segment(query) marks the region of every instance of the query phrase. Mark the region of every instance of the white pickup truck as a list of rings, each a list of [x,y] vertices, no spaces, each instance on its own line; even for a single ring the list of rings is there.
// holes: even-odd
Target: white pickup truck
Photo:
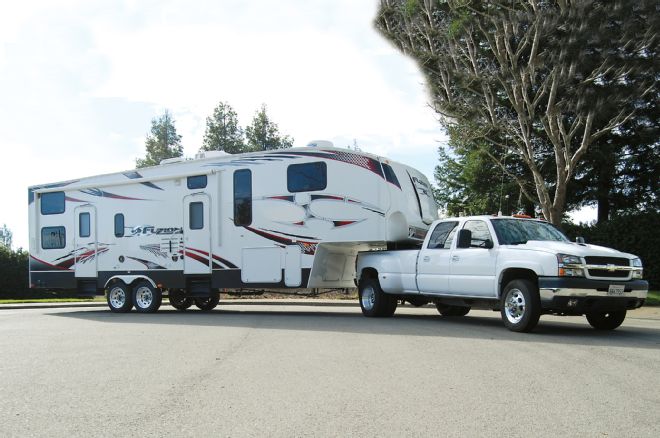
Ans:
[[[584,315],[595,329],[608,330],[617,328],[625,318],[627,310],[641,307],[647,297],[648,283],[642,279],[642,263],[638,257],[608,248],[570,241],[556,228],[545,221],[513,217],[476,216],[444,219],[432,223],[421,249],[362,252],[357,257],[357,278],[361,308],[365,316],[393,316],[399,301],[406,301],[419,306],[433,302],[443,316],[464,316],[472,307],[499,310],[506,327],[513,331],[525,332],[534,329],[541,314]]]

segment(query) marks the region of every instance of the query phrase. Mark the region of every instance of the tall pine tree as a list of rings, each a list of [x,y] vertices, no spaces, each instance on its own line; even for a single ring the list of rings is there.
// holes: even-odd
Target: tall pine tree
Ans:
[[[136,167],[139,168],[158,165],[164,159],[179,157],[183,156],[183,148],[181,144],[181,136],[177,134],[173,118],[169,111],[166,109],[162,116],[152,119],[151,124],[151,131],[148,135],[145,142],[146,152],[145,159],[136,159]]]
[[[280,135],[278,125],[271,120],[268,115],[266,105],[262,104],[261,108],[257,111],[250,125],[246,129],[246,135],[249,149],[253,151],[259,151],[288,148],[293,146],[293,138],[287,135]]]
[[[213,111],[213,114],[206,119],[206,129],[201,150],[209,151],[213,150],[224,151],[232,154],[244,152],[248,150],[244,140],[243,130],[239,124],[237,114],[231,106],[226,102],[220,102]]]

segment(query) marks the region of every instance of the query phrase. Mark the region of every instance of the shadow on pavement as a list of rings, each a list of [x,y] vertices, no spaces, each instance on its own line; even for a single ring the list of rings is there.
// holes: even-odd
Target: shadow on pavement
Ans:
[[[124,314],[116,314],[106,310],[93,310],[49,313],[48,315],[66,318],[74,318],[110,324],[134,324],[179,325],[214,327],[251,328],[259,330],[304,330],[308,331],[409,336],[426,336],[454,338],[499,340],[523,342],[656,349],[660,349],[660,328],[627,327],[625,321],[623,326],[613,331],[597,331],[591,328],[586,321],[582,323],[549,321],[543,318],[533,333],[513,333],[504,328],[498,313],[493,312],[493,316],[470,314],[464,317],[445,317],[435,314],[420,314],[398,313],[392,318],[365,318],[358,309],[339,311],[322,308],[311,311],[285,310],[275,307],[264,310],[239,310],[220,308],[207,312],[192,310],[182,312],[166,307],[153,314],[140,314],[134,311]]]

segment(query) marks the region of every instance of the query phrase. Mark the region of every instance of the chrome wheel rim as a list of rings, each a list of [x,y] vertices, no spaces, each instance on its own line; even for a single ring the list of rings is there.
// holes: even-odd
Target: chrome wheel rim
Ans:
[[[505,300],[505,313],[508,320],[513,323],[517,323],[521,321],[524,316],[525,312],[525,299],[523,293],[518,289],[515,288],[508,291]]]
[[[116,287],[110,290],[109,297],[109,301],[113,308],[120,308],[124,306],[126,302],[126,294],[124,290],[120,287]]]
[[[367,310],[372,310],[375,304],[375,289],[371,286],[367,286],[362,290],[361,299],[361,303],[363,308]]]
[[[153,300],[153,292],[149,287],[145,286],[140,286],[137,290],[135,294],[135,304],[141,308],[147,308],[152,304]]]

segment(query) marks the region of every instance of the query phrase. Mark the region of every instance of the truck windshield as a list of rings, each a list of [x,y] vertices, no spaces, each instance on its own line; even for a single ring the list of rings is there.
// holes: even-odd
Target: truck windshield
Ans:
[[[492,223],[498,238],[499,243],[505,245],[510,245],[523,244],[530,240],[545,241],[570,241],[559,230],[549,223],[532,220],[510,219],[502,218],[504,219],[493,219]]]

